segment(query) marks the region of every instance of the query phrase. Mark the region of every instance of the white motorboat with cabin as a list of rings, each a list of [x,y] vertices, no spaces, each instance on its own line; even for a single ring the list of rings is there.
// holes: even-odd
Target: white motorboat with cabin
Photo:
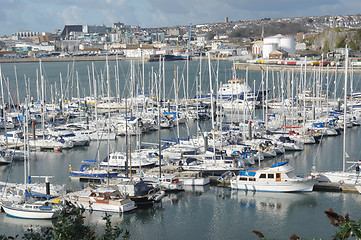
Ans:
[[[110,212],[121,213],[127,212],[133,210],[137,208],[134,201],[131,200],[128,195],[117,190],[110,188],[98,188],[93,190],[89,188],[83,191],[66,196],[65,199],[69,201],[76,206],[81,207],[87,210],[94,211]]]
[[[240,171],[238,175],[234,178],[230,180],[232,189],[239,190],[259,191],[274,192],[311,192],[313,188],[316,181],[316,178],[312,176],[297,176],[294,171],[293,167],[287,162],[279,162],[268,168],[262,169],[248,169]]]
[[[100,161],[100,167],[105,168],[121,170],[125,170],[126,168],[126,160],[127,158],[125,152],[113,152],[108,155],[101,163]],[[151,168],[155,166],[155,162],[148,161],[143,155],[139,154],[132,153],[131,156],[131,162],[129,159],[128,168],[136,169],[143,168]]]

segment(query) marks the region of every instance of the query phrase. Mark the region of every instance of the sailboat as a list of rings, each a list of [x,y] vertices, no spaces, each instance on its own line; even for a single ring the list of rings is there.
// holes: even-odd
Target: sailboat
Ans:
[[[318,181],[327,181],[333,183],[346,184],[355,185],[361,182],[359,171],[359,166],[360,162],[356,161],[352,162],[347,162],[352,164],[350,168],[346,169],[346,159],[348,155],[346,152],[346,144],[347,122],[347,91],[348,69],[348,50],[346,45],[345,73],[344,86],[344,102],[343,125],[343,162],[343,167],[342,171],[335,171],[320,173],[322,177]],[[356,171],[352,171],[352,168],[356,166]]]
[[[49,201],[36,201],[38,202],[30,203],[18,204],[14,203],[10,205],[3,204],[2,207],[7,215],[14,217],[20,218],[31,219],[52,219],[58,217],[62,210],[59,204],[54,203]]]
[[[101,169],[98,161],[99,159],[99,149],[97,152],[97,159],[93,160],[83,160],[83,163],[79,170],[73,170],[71,164],[69,167],[69,171],[71,179],[102,179],[118,177],[118,172],[114,171],[109,171],[109,167],[102,169]],[[96,124],[97,132],[98,133],[98,129],[97,108],[97,98],[98,100],[97,91],[97,87],[96,80],[94,76],[94,65],[92,65],[93,71],[94,90],[95,102],[95,108],[96,116],[95,114],[96,120],[95,119]],[[97,137],[98,145],[100,144],[100,139],[98,134]],[[98,167],[94,167],[89,164],[92,163],[98,165]],[[109,147],[109,143],[110,137],[111,136],[107,135],[108,139],[108,149]],[[110,120],[110,116],[108,116],[108,121]],[[109,128],[109,134],[110,132],[110,127]],[[109,85],[108,87],[108,92],[109,90]],[[110,126],[111,125],[109,123],[108,126]],[[107,65],[108,67],[108,63],[107,61]],[[108,100],[110,99],[108,96]]]
[[[24,166],[25,186],[26,190],[24,191],[25,197],[25,202],[21,202],[3,203],[2,207],[6,214],[13,217],[29,219],[50,219],[55,218],[61,213],[62,209],[61,205],[59,201],[53,201],[48,200],[44,201],[34,201],[34,197],[44,197],[48,198],[52,197],[48,195],[35,195],[30,193],[27,186],[26,179],[30,172],[26,165],[28,163],[29,159],[28,153],[29,151],[28,139],[29,135],[27,134],[28,126],[28,117],[29,116],[25,115],[24,124],[24,137],[25,135],[24,144],[25,157],[24,160]],[[50,186],[48,183],[46,189],[48,194],[50,191]]]

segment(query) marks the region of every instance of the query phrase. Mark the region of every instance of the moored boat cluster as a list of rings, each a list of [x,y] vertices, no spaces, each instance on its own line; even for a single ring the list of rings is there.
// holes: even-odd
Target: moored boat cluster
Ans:
[[[286,161],[279,162],[267,168],[261,168],[263,162],[290,151],[303,151],[306,144],[317,144],[325,137],[337,136],[351,128],[361,125],[360,116],[358,94],[352,93],[345,101],[328,99],[329,94],[320,89],[308,90],[305,85],[303,91],[288,92],[285,98],[283,88],[277,93],[272,93],[268,90],[253,91],[244,79],[235,78],[221,85],[216,92],[205,95],[197,94],[193,99],[181,99],[167,100],[159,95],[139,91],[137,96],[123,98],[106,96],[74,98],[70,101],[61,100],[57,103],[33,102],[28,99],[23,105],[13,107],[2,105],[2,126],[4,133],[0,139],[3,149],[1,153],[1,161],[5,164],[17,159],[29,162],[29,151],[51,150],[58,152],[80,146],[87,148],[92,141],[104,141],[108,145],[117,138],[138,138],[136,150],[110,151],[104,156],[98,156],[93,160],[80,160],[83,164],[78,170],[69,165],[69,175],[72,180],[100,181],[99,185],[95,184],[85,190],[70,192],[65,192],[65,186],[52,186],[52,193],[47,180],[45,185],[31,184],[3,185],[2,196],[3,210],[12,216],[28,218],[55,218],[65,205],[81,207],[91,211],[124,212],[133,210],[143,205],[153,204],[162,200],[167,191],[182,191],[188,186],[207,185],[215,175],[222,184],[226,183],[235,190],[279,192],[311,192],[317,181],[326,181],[358,185],[357,179],[359,171],[343,171],[349,178],[334,178],[328,173],[315,172],[303,175],[297,175],[295,169]],[[207,131],[192,133],[179,130],[182,125],[187,127],[190,121],[209,123],[210,127]],[[158,131],[158,139],[154,140],[152,148],[142,146],[141,136],[150,131]],[[177,137],[169,139],[161,139],[161,129],[177,128]],[[29,202],[28,199],[57,197],[55,202]]]

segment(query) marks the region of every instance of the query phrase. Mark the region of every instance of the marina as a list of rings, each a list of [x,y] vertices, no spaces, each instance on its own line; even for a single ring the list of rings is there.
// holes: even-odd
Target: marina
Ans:
[[[101,215],[97,210],[115,212],[111,221],[130,231],[132,239],[197,239],[234,238],[255,239],[252,229],[260,231],[270,238],[288,239],[293,233],[306,238],[330,239],[335,230],[322,211],[331,208],[340,213],[348,212],[353,220],[361,219],[358,207],[360,195],[357,191],[358,181],[359,141],[361,133],[356,96],[347,98],[349,109],[344,111],[343,90],[344,74],[321,74],[315,66],[312,75],[299,70],[286,72],[234,70],[233,63],[203,60],[187,62],[111,62],[42,63],[43,70],[37,70],[41,63],[16,64],[17,76],[24,76],[25,88],[14,87],[20,84],[14,74],[14,64],[2,63],[2,89],[9,89],[8,93],[2,95],[3,117],[15,111],[5,107],[24,101],[18,112],[20,124],[28,118],[29,123],[17,129],[5,121],[2,131],[5,137],[3,143],[4,151],[7,143],[25,154],[22,158],[0,167],[2,182],[26,184],[27,175],[35,177],[32,181],[44,181],[40,176],[50,176],[50,189],[55,185],[64,185],[68,193],[62,196],[79,204],[86,198],[84,208],[96,210],[86,213],[86,221],[101,229]],[[23,224],[1,212],[0,217],[0,233],[10,235],[22,231]],[[342,171],[356,176],[356,181],[320,182],[325,171]],[[89,181],[74,180],[75,173],[86,179],[100,179],[103,184],[113,188],[89,192]],[[275,188],[260,188],[252,183],[262,180],[263,175],[275,183]],[[351,74],[350,93],[359,92],[358,74]],[[86,144],[76,144],[65,135],[88,136]],[[347,154],[354,167],[343,170],[343,157]],[[302,188],[290,188],[289,182],[300,182],[308,179]],[[219,178],[225,172],[234,173],[220,186]],[[141,184],[148,190],[140,195],[136,193],[140,186],[133,183]],[[149,177],[154,178],[158,175],[165,177],[152,185]],[[245,88],[232,88],[233,83],[249,86]],[[182,191],[166,191],[178,189],[179,181],[184,185]],[[241,180],[251,183],[244,189]],[[41,194],[51,194],[45,186]],[[129,205],[127,210],[118,209],[125,204]],[[309,227],[310,220],[316,222],[315,227]],[[16,129],[20,135],[9,136]],[[119,195],[111,199],[113,190]],[[302,90],[310,90],[308,97]],[[341,147],[347,142],[346,151]],[[276,236],[273,229],[280,229]],[[281,182],[288,184],[278,188]],[[88,204],[90,197],[94,207]],[[46,225],[51,226],[53,222],[47,221]],[[79,190],[82,194],[74,196]],[[56,106],[52,111],[50,105]]]

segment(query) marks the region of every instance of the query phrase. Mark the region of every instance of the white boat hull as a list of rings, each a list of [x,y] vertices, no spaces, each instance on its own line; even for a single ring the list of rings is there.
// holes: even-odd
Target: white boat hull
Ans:
[[[55,209],[47,211],[40,211],[24,209],[13,205],[2,205],[2,207],[6,214],[13,217],[28,219],[52,219],[58,217],[58,216],[61,211]]]
[[[320,174],[322,177],[318,180],[321,182],[329,182],[334,183],[345,184],[354,185],[358,183],[361,183],[361,176],[360,174],[356,172],[352,172],[346,171],[345,172],[341,171],[335,171],[331,172],[327,172],[321,173]]]
[[[130,211],[136,209],[135,203],[132,201],[129,202],[129,203],[121,205],[117,205],[101,203],[92,203],[78,202],[74,202],[76,206],[77,205],[80,206],[87,210],[92,211],[111,212],[118,213],[122,213]]]
[[[248,182],[236,180],[231,180],[231,188],[235,190],[257,191],[268,192],[312,192],[315,182],[315,180],[296,181],[280,182],[269,181],[255,182]]]
[[[182,184],[185,186],[202,186],[206,185],[210,183],[210,179],[209,177],[205,177],[203,178],[185,178],[181,179],[180,177],[180,181],[184,183]]]

